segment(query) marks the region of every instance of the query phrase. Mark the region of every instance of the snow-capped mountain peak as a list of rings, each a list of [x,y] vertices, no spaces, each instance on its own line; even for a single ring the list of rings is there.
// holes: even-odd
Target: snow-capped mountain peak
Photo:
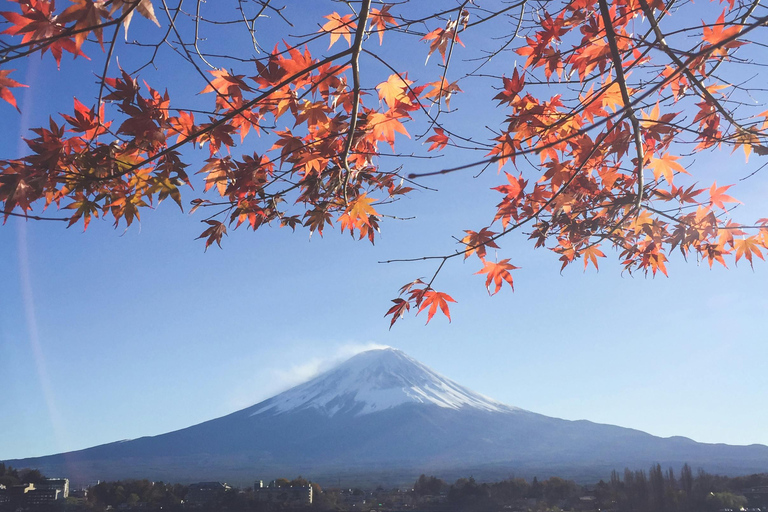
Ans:
[[[489,411],[509,412],[517,409],[493,400],[472,391],[440,375],[397,349],[385,348],[360,353],[333,369],[303,384],[299,385],[255,406],[251,416],[267,412],[279,413],[302,409],[317,409],[332,416],[340,412],[363,415],[410,403],[433,404],[443,408],[458,409],[466,407]]]

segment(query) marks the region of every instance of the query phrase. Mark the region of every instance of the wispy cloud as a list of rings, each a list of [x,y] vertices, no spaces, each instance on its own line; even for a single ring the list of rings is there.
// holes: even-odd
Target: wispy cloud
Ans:
[[[232,407],[239,409],[252,405],[309,380],[332,368],[353,356],[364,351],[389,348],[389,346],[371,342],[369,343],[349,343],[339,346],[325,355],[303,359],[300,363],[287,366],[264,368],[258,373],[269,375],[267,382],[249,389],[242,389],[242,392],[231,395],[228,401]]]
[[[334,367],[340,363],[359,353],[370,350],[390,348],[390,346],[373,343],[362,344],[358,343],[354,343],[341,346],[333,353],[326,356],[314,358],[297,365],[292,366],[287,369],[272,369],[276,383],[280,388],[276,393],[281,392],[306,381]]]

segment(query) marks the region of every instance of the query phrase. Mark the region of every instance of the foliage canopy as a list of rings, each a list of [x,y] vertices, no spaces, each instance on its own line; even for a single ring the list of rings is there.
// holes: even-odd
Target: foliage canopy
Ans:
[[[50,55],[58,67],[65,52],[81,58],[99,58],[97,84],[75,100],[71,112],[54,115],[27,138],[28,156],[0,160],[0,199],[5,220],[14,216],[88,226],[93,217],[110,217],[116,226],[131,226],[144,209],[169,198],[182,207],[182,190],[199,179],[203,194],[191,199],[191,212],[202,210],[204,248],[220,243],[229,228],[277,226],[320,233],[331,226],[373,243],[390,203],[424,185],[428,175],[498,170],[497,201],[485,226],[465,230],[459,250],[435,256],[435,274],[404,285],[389,311],[391,325],[411,310],[448,316],[452,296],[433,287],[447,260],[476,257],[490,295],[513,285],[513,257],[490,257],[511,232],[524,232],[533,245],[557,252],[564,268],[577,261],[596,268],[606,246],[615,248],[624,271],[666,275],[671,252],[711,265],[763,259],[768,246],[768,218],[736,219],[737,198],[730,196],[734,180],[752,178],[762,167],[714,180],[708,167],[693,157],[703,152],[740,150],[747,159],[766,156],[768,118],[760,57],[768,14],[757,0],[713,0],[709,4],[675,0],[457,1],[436,6],[428,2],[328,2],[325,15],[310,19],[289,3],[284,6],[269,0],[220,0],[214,5],[200,0],[71,0],[65,7],[50,0],[10,0],[0,24],[0,95],[11,123],[19,88],[28,86],[12,66],[36,55]],[[452,97],[472,94],[480,104],[495,102],[506,118],[486,135],[455,121]],[[411,172],[409,161],[449,153],[460,165],[429,173]],[[167,70],[195,77],[205,84],[199,94],[174,95],[161,89],[178,85]],[[156,84],[141,80],[155,64],[166,70]],[[192,168],[187,162],[194,147],[205,153],[205,163]],[[161,27],[152,31],[133,23],[137,14]],[[260,137],[263,149],[255,153],[245,137]]]

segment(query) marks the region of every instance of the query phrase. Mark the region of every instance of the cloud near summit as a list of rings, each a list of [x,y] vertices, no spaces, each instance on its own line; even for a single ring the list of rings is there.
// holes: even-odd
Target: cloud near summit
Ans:
[[[328,370],[359,353],[371,350],[376,350],[392,348],[386,345],[370,342],[372,343],[352,343],[340,346],[332,353],[325,357],[316,357],[297,365],[292,366],[286,370],[276,369],[272,370],[277,384],[280,388],[277,392],[282,392],[296,385],[303,383]]]

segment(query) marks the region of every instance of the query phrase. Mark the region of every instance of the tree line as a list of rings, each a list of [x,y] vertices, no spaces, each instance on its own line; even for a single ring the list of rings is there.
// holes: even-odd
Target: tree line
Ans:
[[[625,469],[623,473],[613,470],[609,481],[601,480],[595,485],[580,486],[573,481],[557,477],[541,480],[535,477],[530,482],[523,478],[511,478],[491,483],[479,483],[473,478],[461,478],[451,485],[436,477],[421,475],[412,488],[417,496],[442,495],[445,499],[434,504],[436,508],[460,511],[482,511],[500,509],[511,504],[517,504],[529,510],[581,509],[614,510],[621,512],[712,512],[727,508],[737,510],[750,504],[742,492],[752,488],[768,486],[768,473],[731,477],[710,474],[700,468],[695,474],[687,463],[677,473],[671,468],[664,470],[659,464],[655,464],[647,471]]]
[[[609,479],[590,485],[580,485],[572,480],[554,476],[544,480],[511,477],[497,482],[479,482],[472,477],[460,478],[451,484],[437,477],[422,474],[413,484],[411,492],[420,509],[465,512],[501,510],[509,506],[534,512],[561,510],[613,510],[617,512],[713,512],[728,508],[736,510],[750,505],[743,493],[749,489],[768,486],[768,473],[731,477],[710,474],[700,468],[695,474],[687,463],[677,472],[670,468],[665,470],[656,463],[648,471],[626,469],[622,472],[613,470]],[[71,499],[48,508],[58,510],[99,512],[112,509],[182,510],[188,490],[188,485],[130,479],[99,483],[89,487],[85,501],[77,502]],[[217,501],[197,510],[234,511],[299,510],[294,507],[257,502],[253,486],[229,489]],[[282,487],[312,485],[314,499],[311,507],[299,507],[320,511],[343,510],[344,506],[340,489],[325,489],[299,476],[293,479],[277,478],[271,485]],[[42,483],[47,478],[37,469],[15,469],[0,463],[0,483],[7,486],[28,483]],[[380,487],[376,490],[377,500],[384,502],[385,490]],[[362,496],[370,493],[355,488],[355,494]]]
[[[24,469],[16,469],[11,466],[6,466],[4,463],[0,462],[0,484],[8,488],[16,485],[33,483],[32,484],[40,483],[46,480],[46,478],[39,470],[26,468]]]

